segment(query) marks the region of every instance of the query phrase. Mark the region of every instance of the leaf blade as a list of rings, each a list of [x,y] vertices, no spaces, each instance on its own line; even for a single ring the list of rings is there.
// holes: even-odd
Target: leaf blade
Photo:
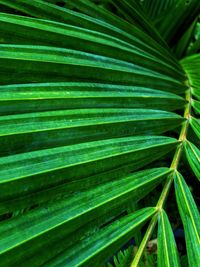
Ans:
[[[193,117],[192,117],[190,121],[190,123],[194,131],[200,140],[200,124],[199,120],[198,120]]]
[[[171,226],[167,216],[164,210],[163,209],[160,213],[158,223],[158,266],[167,267],[180,267],[180,261],[179,263],[178,253]]]
[[[21,262],[31,254],[34,262],[35,257],[44,263],[45,260],[52,258],[52,253],[58,254],[58,249],[62,251],[63,247],[70,246],[67,244],[60,244],[59,248],[53,249],[54,245],[59,240],[67,236],[77,229],[82,225],[87,224],[92,220],[95,220],[112,210],[118,207],[122,207],[131,200],[138,200],[138,195],[143,197],[164,179],[171,171],[169,168],[158,168],[138,172],[122,177],[116,181],[108,182],[99,186],[65,198],[48,203],[32,211],[17,218],[14,218],[8,222],[2,222],[0,225],[1,239],[0,243],[1,253],[1,258],[5,265],[14,262]],[[42,248],[48,247],[52,247],[51,256],[49,253],[39,256],[36,252]],[[50,244],[46,236],[51,240]],[[18,228],[18,232],[14,230]],[[29,252],[27,256],[27,248]],[[31,241],[31,248],[29,245]]]
[[[183,222],[186,239],[186,244],[188,256],[189,264],[192,267],[196,267],[199,265],[200,255],[200,228],[199,224],[200,218],[199,212],[193,198],[191,193],[188,187],[180,173],[177,173],[175,179],[175,185],[176,197],[180,215]]]
[[[20,195],[21,196],[53,186],[59,185],[67,181],[74,180],[97,174],[103,171],[108,171],[124,165],[128,165],[135,169],[148,163],[166,153],[170,150],[175,148],[175,145],[178,143],[176,139],[164,137],[145,137],[126,137],[122,138],[108,139],[101,141],[96,141],[68,146],[29,152],[0,158],[1,174],[1,199],[13,198]],[[152,154],[147,157],[146,151],[151,151],[151,153],[155,153],[155,158],[152,160]],[[79,172],[77,174],[77,167],[79,168]],[[133,158],[129,158],[131,154]],[[56,174],[57,179],[54,178]]]
[[[184,148],[187,159],[194,173],[198,179],[199,181],[200,179],[200,151],[195,145],[188,141],[187,140],[184,144]]]
[[[113,249],[110,251],[110,249],[107,249],[107,254],[106,252],[102,257],[101,255],[102,251],[95,252],[100,254],[96,257],[93,256],[96,255],[91,252],[95,253],[94,250],[95,250],[94,245],[96,242],[95,237],[98,239],[98,235],[97,238],[96,235],[92,241],[95,243],[93,243],[88,240],[88,244],[86,240],[86,245],[90,245],[87,249],[87,250],[83,248],[78,248],[78,253],[76,252],[78,256],[77,258],[72,256],[72,255],[74,255],[73,247],[71,251],[64,253],[63,253],[60,258],[59,256],[51,261],[46,265],[53,266],[62,266],[67,264],[69,266],[75,266],[73,265],[81,266],[85,265],[90,266],[94,266],[95,263],[100,261],[100,260],[104,259],[104,255],[106,255],[110,256],[117,249]],[[134,219],[132,219],[131,225],[131,229],[129,226],[131,224],[125,224],[126,231],[130,231],[130,237],[133,228],[135,225]],[[108,247],[109,246],[112,240],[108,242],[106,236],[107,238],[108,233],[105,232],[103,236],[103,234],[99,236],[99,237],[103,239],[103,243],[104,241]],[[148,218],[154,214],[156,210],[153,208],[151,208],[151,215],[149,214]],[[115,230],[110,227],[111,228],[107,228],[112,231],[114,237],[115,233]],[[133,216],[140,212],[139,210],[138,212],[134,213],[133,213],[132,217]],[[120,232],[124,230],[122,226]],[[117,227],[120,226],[120,224],[117,224]],[[121,240],[123,237],[121,233],[121,235]],[[138,219],[139,218],[141,217],[137,215]],[[121,244],[125,243],[123,241]],[[100,245],[97,245],[97,249],[98,247]],[[127,215],[130,216],[131,218],[131,215]],[[108,254],[109,251],[110,253]]]
[[[185,100],[181,97],[175,94],[159,90],[151,89],[144,87],[128,86],[117,84],[113,84],[78,82],[60,82],[56,83],[49,83],[19,84],[0,86],[0,114],[2,115],[17,114],[31,112],[39,111],[90,108],[133,108],[156,109],[170,111],[184,106]]]

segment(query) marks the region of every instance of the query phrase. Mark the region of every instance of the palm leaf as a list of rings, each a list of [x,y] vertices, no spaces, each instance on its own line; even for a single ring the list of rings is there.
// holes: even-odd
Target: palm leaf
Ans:
[[[200,137],[200,124],[199,120],[196,119],[192,117],[190,121],[191,126],[198,137],[199,139]]]
[[[166,169],[159,169],[157,170],[150,170],[143,173],[139,172],[138,174],[130,175],[118,181],[108,183],[81,193],[70,196],[66,196],[66,198],[52,202],[50,205],[44,205],[37,209],[25,214],[18,218],[14,218],[7,223],[7,222],[1,224],[1,240],[0,244],[1,250],[1,260],[5,262],[5,266],[16,262],[20,265],[24,260],[28,260],[27,250],[40,261],[40,265],[69,246],[72,241],[64,243],[59,244],[63,239],[68,238],[70,234],[75,235],[72,233],[82,227],[81,232],[86,228],[87,224],[93,220],[101,217],[108,212],[120,207],[134,195],[137,200],[139,195],[144,189],[144,185],[146,184],[147,193],[158,184],[162,181],[163,177],[170,171]],[[127,216],[131,228],[133,225],[133,219],[136,218],[139,225],[145,217],[146,213],[141,210],[134,215]],[[42,246],[45,251],[47,248],[47,253],[41,254],[41,258],[37,255]],[[155,208],[150,208],[147,212],[149,216],[155,213]],[[119,225],[116,221],[116,229],[120,229]],[[49,246],[51,246],[51,254],[48,253]],[[126,231],[126,222],[124,228]],[[15,229],[19,229],[16,233]],[[34,263],[34,258],[31,259]],[[141,215],[141,222],[139,213]],[[108,236],[106,232],[105,237]],[[100,240],[99,244],[102,245]],[[32,245],[30,248],[30,242]],[[9,241],[8,239],[9,232]]]
[[[137,267],[158,220],[158,245],[158,261],[160,265],[163,257],[167,266],[179,266],[177,252],[170,224],[163,208],[174,180],[178,206],[185,230],[188,256],[190,266],[197,266],[199,258],[199,214],[191,194],[181,175],[177,171],[181,157],[184,151],[195,174],[199,179],[199,151],[188,134],[191,126],[199,139],[199,123],[195,116],[199,109],[199,71],[200,67],[199,54],[184,58],[180,64],[165,42],[171,43],[180,41],[177,37],[183,35],[198,14],[200,6],[198,1],[193,0],[187,9],[179,0],[176,9],[168,2],[160,1],[147,15],[141,6],[135,1],[111,1],[111,8],[116,8],[116,14],[109,8],[104,8],[93,1],[67,1],[63,6],[55,1],[29,0],[0,0],[0,5],[4,7],[0,17],[1,38],[0,43],[0,142],[0,215],[0,258],[2,266],[102,266],[109,263],[109,259],[128,241],[146,229],[145,223],[150,220],[149,225],[132,263],[128,262],[128,266]],[[158,202],[152,207],[145,207],[146,199],[156,189],[160,195]],[[160,21],[159,28],[155,28],[149,18],[159,16],[170,10]],[[123,264],[126,260],[119,257],[114,262]],[[149,256],[152,267],[156,258]]]
[[[200,102],[196,100],[192,100],[192,105],[195,111],[199,116],[200,113]]]
[[[119,245],[124,243],[134,231],[136,227],[137,227],[151,216],[152,216],[155,211],[152,207],[146,210],[142,210],[132,214],[133,215],[128,215],[121,220],[114,223],[108,227],[104,229],[92,238],[87,239],[82,241],[78,246],[76,245],[46,264],[45,266],[61,266],[65,265],[72,266],[84,266],[82,265],[92,266],[106,257],[106,255],[109,255],[113,253]],[[78,257],[76,255],[78,251]],[[95,260],[93,259],[95,255]]]
[[[2,115],[21,114],[19,113],[35,112],[36,107],[38,112],[40,111],[61,110],[71,109],[92,108],[129,108],[152,109],[168,111],[181,108],[185,105],[185,100],[177,95],[171,93],[158,90],[140,87],[110,84],[79,82],[59,82],[55,83],[13,84],[10,85],[0,86],[0,99],[1,103],[0,108],[0,112]]]
[[[12,198],[39,190],[58,185],[65,182],[79,179],[93,175],[103,171],[107,171],[126,165],[132,165],[132,169],[136,169],[147,164],[153,160],[152,153],[155,153],[159,157],[164,154],[173,149],[177,142],[175,139],[164,137],[122,137],[124,138],[108,139],[102,141],[86,142],[69,146],[65,146],[22,153],[10,156],[1,157],[0,161],[1,169],[1,200]],[[147,152],[151,154],[148,160],[143,158]],[[79,172],[77,174],[77,167],[79,168]]]
[[[167,267],[172,267],[170,266],[179,267],[180,265],[179,259],[178,257],[178,253],[174,238],[170,223],[166,214],[164,210],[162,210],[158,221],[158,266]]]
[[[187,141],[184,146],[187,159],[188,159],[189,163],[197,178],[200,180],[200,150],[193,144],[191,142]]]
[[[187,74],[190,79],[190,81],[192,88],[192,93],[195,97],[199,98],[199,92],[200,88],[199,75],[200,59],[200,55],[198,54],[196,55],[190,56],[183,59],[181,62]]]
[[[200,9],[200,4],[198,0],[184,1],[180,0],[176,0],[172,6],[170,10],[165,16],[165,17],[162,22],[157,25],[158,29],[160,33],[166,41],[170,44],[176,43],[176,41],[177,37],[181,37],[184,33],[190,26],[196,18],[198,16]]]
[[[196,205],[190,191],[181,174],[177,173],[177,175],[175,181],[175,188],[177,201],[180,214],[183,222],[186,238],[186,243],[188,255],[189,266],[194,266],[194,267],[199,265],[200,255],[200,226],[199,224],[200,216]]]

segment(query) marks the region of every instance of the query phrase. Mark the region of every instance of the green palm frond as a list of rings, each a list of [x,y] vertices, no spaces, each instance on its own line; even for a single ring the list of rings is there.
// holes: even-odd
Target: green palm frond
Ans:
[[[89,267],[116,266],[147,266],[176,267],[187,258],[190,267],[198,267],[200,260],[200,221],[197,201],[198,197],[192,195],[190,187],[193,182],[187,175],[187,164],[195,176],[194,183],[198,183],[200,178],[200,151],[198,146],[200,135],[200,123],[198,117],[200,110],[200,55],[195,54],[182,58],[188,49],[192,34],[191,22],[195,28],[200,8],[199,1],[146,1],[142,3],[133,0],[103,1],[78,0],[72,1],[12,0],[0,0],[0,4],[3,8],[0,14],[0,105],[0,263],[1,267],[22,266],[62,266],[72,267],[85,266]],[[185,233],[187,255],[180,258],[173,232],[173,226],[167,205],[169,192],[173,194]],[[145,250],[148,241],[154,236],[159,247],[153,255]],[[122,247],[132,239],[135,245],[123,250]],[[146,204],[151,194],[153,200]],[[194,137],[189,135],[192,129]]]
[[[179,267],[180,263],[178,253],[173,234],[170,223],[166,214],[164,210],[162,210],[159,217],[158,224],[158,266],[166,267],[170,266],[174,266]]]

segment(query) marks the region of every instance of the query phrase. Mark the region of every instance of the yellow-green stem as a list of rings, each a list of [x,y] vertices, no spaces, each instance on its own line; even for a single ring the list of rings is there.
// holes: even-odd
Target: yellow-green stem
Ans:
[[[183,148],[184,141],[186,140],[187,133],[189,124],[189,120],[191,115],[191,99],[192,101],[191,92],[191,88],[189,84],[189,88],[186,92],[186,99],[188,102],[185,107],[184,113],[184,117],[186,120],[183,124],[181,128],[180,134],[178,139],[180,143],[177,148],[176,150],[170,167],[173,171],[168,177],[156,206],[158,210],[157,214],[152,218],[150,222],[146,232],[141,243],[137,252],[131,265],[131,267],[137,267],[142,256],[148,241],[149,241],[154,230],[155,226],[157,223],[158,213],[162,210],[170,190],[174,177],[174,173],[177,172]]]
[[[151,234],[153,231],[157,223],[157,221],[158,213],[156,213],[151,220],[148,227],[146,232],[141,243],[139,248],[137,252],[131,265],[131,267],[133,267],[137,266],[142,256],[147,243],[151,236]]]

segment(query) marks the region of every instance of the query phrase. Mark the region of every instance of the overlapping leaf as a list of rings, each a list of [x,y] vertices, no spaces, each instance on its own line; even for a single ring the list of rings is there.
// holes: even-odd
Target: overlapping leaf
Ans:
[[[96,32],[97,31],[89,31],[85,29],[69,25],[47,21],[43,21],[31,18],[15,16],[8,14],[0,14],[0,21],[2,36],[2,42],[6,43],[23,44],[48,45],[60,47],[66,47],[84,51],[123,60],[148,67],[151,67],[151,69],[159,72],[168,74],[172,76],[176,73],[176,75],[183,76],[176,69],[152,55],[148,53],[143,49],[137,46],[133,45],[114,37]]]
[[[162,23],[162,20],[164,20],[164,16],[166,16],[170,9],[171,12],[171,8],[173,8],[174,3],[175,5],[176,0],[158,0],[146,1],[142,1],[138,0],[138,1],[141,5],[151,20],[156,25],[157,22]]]
[[[12,153],[17,152],[30,151],[34,150],[61,146],[89,141],[127,136],[142,135],[153,135],[162,133],[176,127],[184,120],[175,114],[164,111],[160,111],[148,109],[94,109],[79,109],[43,112],[4,116],[0,117],[0,136],[1,144],[0,152],[5,155],[12,150]]]
[[[0,158],[0,166],[1,200],[6,200],[27,194],[39,190],[46,189],[51,186],[55,186],[66,182],[90,176],[101,172],[111,170],[126,165],[131,164],[133,169],[143,166],[154,160],[164,154],[165,154],[176,146],[177,142],[176,139],[164,137],[125,137],[123,138],[109,139],[101,141],[96,141],[49,149],[39,150]],[[152,157],[155,152],[156,157]],[[149,152],[149,156],[145,155]]]
[[[200,121],[199,120],[192,117],[190,121],[190,123],[194,131],[200,140]]]
[[[200,2],[197,0],[191,0],[187,1],[179,0],[175,0],[170,11],[165,16],[161,23],[158,23],[157,27],[161,35],[169,44],[173,44],[177,42],[177,41],[182,35],[186,31],[196,18],[198,15],[200,11]]]
[[[199,54],[195,54],[195,55],[184,58],[181,62],[184,68],[185,69],[190,81],[191,87],[192,85],[191,91],[194,96],[198,98],[196,99],[200,99],[200,82],[199,78],[200,68],[200,56]]]
[[[171,227],[170,223],[168,219],[167,215],[163,209],[160,213],[158,223],[159,221],[158,228],[158,266],[163,267],[180,267],[180,265],[178,253],[175,241]]]
[[[194,109],[197,114],[200,114],[200,101],[194,100],[192,100],[192,105]]]
[[[100,15],[100,19],[93,18],[71,10],[67,9],[63,9],[51,4],[45,2],[40,0],[30,1],[32,0],[16,0],[11,2],[8,0],[0,0],[0,3],[7,5],[16,9],[24,12],[32,16],[41,18],[60,22],[103,33],[118,38],[134,45],[138,48],[143,47],[145,52],[144,53],[149,51],[153,54],[167,62],[172,66],[175,66],[176,70],[181,71],[179,64],[166,47],[165,48],[157,42],[148,34],[137,27],[124,21],[119,19],[119,17],[115,17],[112,13],[102,11],[102,9],[97,8],[93,5],[87,1],[82,2],[83,5],[86,5],[87,9],[93,8],[96,14]],[[145,22],[144,21],[146,29],[149,27],[149,23]],[[163,43],[161,38],[159,38],[160,42]],[[148,42],[145,41],[148,39]]]
[[[185,102],[184,99],[174,94],[153,89],[133,86],[94,83],[76,82],[70,82],[66,83],[62,82],[57,82],[59,83],[24,84],[0,86],[0,115],[8,115],[39,111],[61,110],[68,109],[95,108],[138,108],[147,109],[170,110],[178,109],[184,106]]]
[[[157,208],[147,208],[127,215],[130,205],[142,199],[166,178],[172,171],[167,168],[160,168],[136,171],[156,160],[157,167],[161,164],[158,160],[171,151],[175,150],[179,142],[174,138],[163,136],[155,136],[180,126],[184,119],[174,112],[184,107],[185,102],[182,97],[187,89],[185,82],[186,76],[180,65],[163,40],[145,16],[136,1],[112,1],[122,16],[118,17],[111,12],[95,5],[90,1],[77,0],[68,2],[77,7],[75,11],[42,0],[0,0],[0,4],[6,6],[4,13],[0,14],[1,45],[0,62],[1,66],[0,77],[0,140],[1,144],[0,171],[0,210],[3,220],[0,224],[0,260],[3,266],[42,266],[93,266],[103,263],[127,241],[136,234],[136,230],[155,214]],[[188,240],[188,252],[192,259],[190,263],[196,265],[198,258],[197,243],[198,239],[197,210],[193,200],[181,176],[178,173],[175,181],[177,200]],[[166,266],[178,266],[172,232],[166,215],[162,212],[159,227],[159,243],[165,259]],[[198,100],[199,96],[198,70],[200,66],[198,55],[183,60],[182,65],[190,80],[189,85],[192,93]],[[184,8],[177,12],[177,18],[172,21],[165,33],[166,40],[171,42],[180,27],[186,28],[182,17],[186,18],[197,1],[193,0],[188,10]],[[185,150],[194,172],[198,174],[197,158],[186,142]],[[190,123],[198,137],[199,128],[196,120],[190,117]],[[191,100],[193,107],[198,112],[197,100]],[[198,7],[191,14],[191,20],[198,11]],[[164,30],[166,25],[161,24],[159,29]],[[8,13],[19,12],[21,16]],[[168,14],[166,24],[172,15]],[[9,214],[14,217],[7,220]],[[190,248],[190,240],[194,241]]]
[[[1,234],[0,244],[1,252],[1,259],[5,266],[17,262],[21,262],[25,259],[28,259],[32,254],[32,264],[36,259],[37,265],[43,263],[69,246],[73,239],[65,244],[61,241],[61,245],[57,244],[58,240],[64,240],[69,234],[95,219],[118,207],[123,207],[123,204],[130,200],[139,200],[139,195],[143,197],[164,179],[167,174],[171,171],[166,168],[159,168],[135,173],[122,178],[117,181],[111,182],[78,194],[70,195],[63,199],[45,205],[19,217],[9,221],[9,223],[5,222],[0,224]],[[83,248],[90,255],[87,244],[77,244],[77,249]],[[44,254],[36,255],[42,247],[43,251],[51,247],[51,254],[48,253],[48,249]],[[102,246],[100,233],[97,233],[96,238],[100,240],[98,245]],[[133,217],[131,214],[130,219],[130,226],[134,228]],[[99,255],[95,245],[92,252],[96,255]],[[150,209],[147,213],[152,215],[156,210]],[[139,212],[141,219],[145,217],[143,212]],[[114,245],[115,240],[110,239],[110,245]],[[136,211],[136,216],[139,220],[139,214]],[[121,229],[121,226],[116,229]],[[74,250],[75,254],[78,251]],[[120,224],[116,223],[116,226]],[[17,233],[15,229],[18,229]],[[29,252],[27,257],[27,251]],[[30,241],[32,245],[30,246]]]
[[[200,180],[200,151],[195,145],[188,141],[187,140],[184,144],[185,152],[189,163],[193,171],[198,179]]]
[[[175,181],[175,185],[176,197],[181,218],[183,222],[185,233],[185,237],[187,249],[189,265],[191,267],[198,267],[200,259],[200,223],[199,225],[200,217],[199,212],[191,193],[186,183],[180,173],[177,173],[176,176]]]
[[[116,222],[112,225],[99,233],[93,236],[93,238],[89,238],[85,240],[68,250],[67,250],[57,257],[44,265],[45,266],[61,266],[65,265],[70,266],[93,266],[98,262],[102,262],[106,256],[110,256],[114,252],[115,252],[117,247],[121,244],[128,240],[130,236],[134,233],[135,228],[142,225],[147,219],[154,214],[156,210],[153,208],[148,208],[150,209],[142,210],[137,212],[132,215],[128,215],[119,221]]]

